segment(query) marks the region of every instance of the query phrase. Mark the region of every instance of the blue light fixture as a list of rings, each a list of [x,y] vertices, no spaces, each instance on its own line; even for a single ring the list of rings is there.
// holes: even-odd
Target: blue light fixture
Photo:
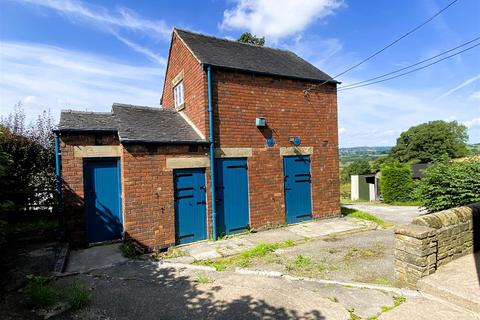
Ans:
[[[298,146],[301,144],[301,138],[297,136],[293,136],[295,137],[290,137],[289,140],[293,145]]]
[[[274,138],[272,137],[274,136],[270,136],[266,138],[266,142],[268,147],[272,147],[274,146],[276,142]]]

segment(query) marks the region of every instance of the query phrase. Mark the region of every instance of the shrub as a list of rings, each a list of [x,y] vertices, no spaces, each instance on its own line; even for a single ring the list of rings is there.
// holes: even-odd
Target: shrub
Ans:
[[[131,241],[127,241],[121,244],[120,249],[121,251],[123,256],[127,258],[134,258],[137,254],[137,252],[134,243]]]
[[[89,304],[90,302],[90,293],[87,287],[83,284],[77,281],[75,281],[72,285],[69,292],[69,301],[70,305],[73,310],[78,310],[83,308]]]
[[[424,202],[424,207],[430,212],[439,211],[480,201],[480,162],[468,161],[463,162],[443,162],[431,165],[424,171],[424,175],[419,185],[419,193]]]
[[[25,292],[28,299],[29,304],[33,307],[38,308],[48,308],[52,306],[56,303],[58,296],[57,291],[50,285],[51,279],[50,277],[40,276],[27,276],[28,282]]]
[[[395,202],[411,201],[413,197],[414,182],[413,181],[410,165],[397,163],[383,164],[381,170],[381,174],[380,187],[384,201],[388,203]]]

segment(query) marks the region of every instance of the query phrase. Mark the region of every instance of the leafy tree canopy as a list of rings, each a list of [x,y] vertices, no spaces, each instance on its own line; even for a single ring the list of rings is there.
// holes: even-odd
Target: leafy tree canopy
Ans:
[[[31,197],[35,190],[53,189],[55,180],[55,165],[53,139],[52,128],[53,130],[53,120],[49,113],[45,112],[33,123],[29,125],[25,125],[25,114],[21,104],[17,104],[13,112],[9,116],[0,118],[0,172],[3,176],[0,180],[0,203],[9,200],[20,206],[36,200]]]
[[[256,45],[261,46],[263,46],[265,43],[265,37],[258,37],[255,35],[253,35],[249,32],[245,32],[236,40],[239,42],[247,43]]]
[[[480,201],[480,162],[469,160],[461,162],[441,162],[431,165],[424,171],[424,175],[419,184],[419,195],[424,201],[424,206],[429,212],[433,212],[464,205]]]
[[[341,181],[345,183],[350,181],[350,176],[353,175],[358,175],[367,174],[371,173],[371,168],[369,162],[366,160],[356,160],[342,170],[341,177]]]
[[[428,163],[446,159],[457,158],[465,156],[469,153],[466,143],[468,139],[467,127],[455,121],[449,122],[438,120],[414,126],[402,133],[398,139],[396,144],[391,150],[389,156],[392,159],[404,163],[408,162],[417,163]]]

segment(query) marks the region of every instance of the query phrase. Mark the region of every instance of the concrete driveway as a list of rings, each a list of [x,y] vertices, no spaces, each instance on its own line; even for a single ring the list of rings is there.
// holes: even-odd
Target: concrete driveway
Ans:
[[[53,319],[243,319],[309,319],[330,320],[365,319],[376,316],[382,319],[391,319],[389,314],[395,312],[395,297],[402,296],[409,310],[425,316],[420,319],[444,320],[457,319],[479,319],[470,313],[450,307],[438,301],[430,300],[416,292],[408,291],[396,292],[374,288],[363,288],[345,285],[320,283],[299,278],[275,277],[253,274],[244,274],[236,272],[216,272],[204,267],[164,263],[147,260],[134,260],[128,262],[59,279],[55,284],[60,287],[68,287],[74,280],[83,283],[90,289],[92,299],[90,305],[81,311],[72,311],[58,315]],[[442,313],[434,313],[438,309]],[[428,309],[429,313],[421,312]]]
[[[411,222],[415,218],[423,213],[420,207],[412,206],[396,206],[380,205],[376,205],[365,203],[356,203],[354,204],[342,204],[342,206],[370,213],[382,219],[382,220],[396,224],[407,224]]]

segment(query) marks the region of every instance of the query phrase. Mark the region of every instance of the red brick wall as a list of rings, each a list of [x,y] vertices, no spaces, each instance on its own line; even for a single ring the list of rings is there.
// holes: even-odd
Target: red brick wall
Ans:
[[[150,248],[163,247],[175,244],[174,200],[173,195],[173,169],[166,169],[166,157],[193,157],[204,156],[207,150],[200,146],[196,152],[189,152],[189,146],[149,146],[133,145],[123,147],[121,159],[122,203],[123,224],[126,237],[135,240],[138,244]],[[64,211],[67,237],[75,246],[82,246],[86,244],[83,172],[83,158],[74,157],[74,146],[84,146],[95,145],[95,135],[62,134],[61,138],[62,170],[65,210]],[[111,135],[103,136],[103,144],[118,145],[118,137]],[[207,195],[207,211],[210,211],[210,199],[209,169],[206,167]],[[207,226],[211,225],[210,214]]]
[[[198,152],[189,152],[189,146],[168,146],[148,147],[135,145],[124,147],[123,156],[123,173],[125,201],[124,208],[124,228],[126,235],[142,245],[148,247],[163,247],[175,244],[174,200],[173,187],[173,169],[166,169],[166,157],[184,157],[205,156],[205,151],[200,146]],[[207,194],[207,208],[210,207],[210,201],[209,194]],[[209,171],[207,167],[206,172],[208,177]],[[209,190],[209,184],[206,189]]]
[[[327,84],[305,96],[303,91],[309,83],[296,80],[274,78],[222,70],[213,73],[215,124],[215,140],[218,147],[253,147],[253,157],[249,158],[249,180],[251,225],[256,228],[285,222],[283,179],[283,161],[278,147],[292,147],[288,137],[300,136],[302,140],[301,146],[313,147],[314,152],[311,156],[313,214],[316,219],[340,215],[339,200],[339,176],[336,90],[334,85]],[[266,117],[268,127],[276,141],[274,148],[267,148],[265,138],[268,134],[259,130],[255,124],[255,117]]]
[[[91,146],[95,145],[95,134],[60,134],[61,157],[64,201],[64,212],[66,235],[71,242],[77,245],[84,245],[86,241],[84,202],[83,167],[83,158],[74,157],[74,146]],[[109,145],[119,145],[118,137],[112,134],[102,135],[102,144]]]
[[[285,212],[283,182],[283,164],[278,147],[292,147],[288,139],[292,136],[300,136],[304,147],[313,147],[311,158],[313,212],[315,219],[340,215],[339,198],[339,177],[336,90],[334,85],[327,84],[305,96],[303,91],[309,83],[301,81],[268,77],[227,71],[213,71],[213,92],[215,116],[215,138],[217,147],[251,147],[254,155],[248,159],[251,225],[256,229],[285,223]],[[162,247],[174,244],[175,238],[173,183],[172,170],[166,169],[166,157],[204,156],[207,150],[199,148],[198,152],[189,152],[188,146],[129,146],[124,147],[121,161],[124,227],[127,236],[148,247]],[[205,73],[195,59],[178,38],[174,36],[163,96],[163,105],[167,108],[173,108],[171,81],[183,68],[186,103],[185,112],[207,137],[208,122]],[[62,135],[62,159],[67,221],[67,231],[75,241],[85,241],[83,198],[83,159],[73,157],[73,145],[95,145],[95,135]],[[266,148],[265,135],[255,125],[255,117],[265,117],[277,144],[271,148]],[[209,171],[207,167],[207,208],[210,213],[210,202]],[[109,143],[119,145],[116,136],[109,136],[104,139]]]
[[[162,105],[164,108],[173,109],[174,107],[172,80],[183,70],[184,72],[184,90],[185,108],[182,110],[205,136],[208,137],[208,118],[207,89],[206,76],[199,63],[196,59],[180,39],[174,34],[171,46],[164,87],[162,98]]]

